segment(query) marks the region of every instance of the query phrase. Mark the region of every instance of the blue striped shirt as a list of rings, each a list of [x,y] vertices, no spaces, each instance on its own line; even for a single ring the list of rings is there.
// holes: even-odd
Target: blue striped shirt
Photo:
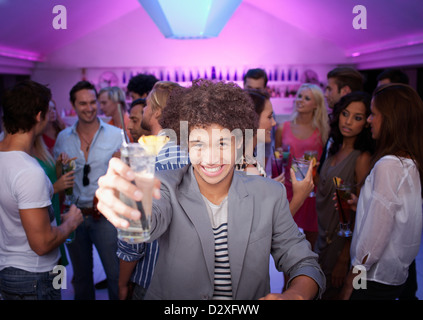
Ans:
[[[131,276],[131,281],[145,288],[148,288],[153,274],[155,265],[158,257],[159,249],[158,241],[156,240],[151,243],[130,244],[118,239],[118,246],[117,255],[119,259],[130,262],[137,261],[138,262]],[[156,162],[156,170],[172,170],[181,168],[190,162],[187,153],[174,143],[170,141],[162,148],[157,157]]]

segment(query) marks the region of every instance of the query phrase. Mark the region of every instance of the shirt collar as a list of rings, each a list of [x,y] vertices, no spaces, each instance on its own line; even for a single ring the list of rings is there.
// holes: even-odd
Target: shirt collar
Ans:
[[[79,118],[71,127],[71,132],[75,134],[77,134],[76,128],[78,123],[79,123]],[[99,121],[99,131],[100,129],[100,128],[104,128],[105,123],[102,119],[97,116],[97,120]]]

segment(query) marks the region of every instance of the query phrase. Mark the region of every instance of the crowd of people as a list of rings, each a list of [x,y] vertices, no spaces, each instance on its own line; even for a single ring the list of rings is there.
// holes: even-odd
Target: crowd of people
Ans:
[[[363,91],[363,77],[356,69],[341,66],[328,72],[326,88],[313,83],[303,83],[295,96],[293,112],[289,120],[277,124],[267,87],[267,76],[263,69],[251,69],[245,74],[243,88],[235,84],[197,79],[188,88],[169,81],[159,81],[152,75],[140,74],[130,80],[126,89],[133,100],[128,109],[123,89],[108,86],[98,91],[89,81],[80,81],[70,89],[69,98],[78,120],[67,128],[61,120],[51,93],[46,86],[29,80],[16,85],[5,93],[1,102],[3,135],[0,142],[0,172],[2,188],[0,195],[0,294],[3,299],[61,299],[60,290],[53,285],[54,266],[72,264],[75,300],[95,300],[95,284],[93,278],[93,245],[97,250],[106,274],[105,284],[110,300],[179,299],[243,299],[416,299],[417,285],[415,259],[420,246],[422,226],[423,132],[423,102],[404,74],[396,70],[387,70],[378,76],[378,86],[372,94]],[[132,143],[147,135],[164,135],[169,130],[175,134],[157,154],[151,233],[147,243],[129,243],[117,238],[117,228],[128,228],[128,219],[139,219],[142,213],[126,205],[119,199],[119,192],[136,201],[141,201],[144,195],[133,182],[135,174],[121,159],[122,132]],[[352,236],[343,235],[339,212],[342,208],[334,180],[339,179],[353,187],[348,209],[351,214]],[[270,292],[269,263],[272,255],[277,270],[284,273],[285,283],[282,292]],[[272,175],[267,169],[282,148],[289,150],[288,161],[282,171]],[[300,180],[297,165],[308,151],[313,151],[317,161],[309,161]],[[357,288],[357,268],[366,272],[366,286]],[[111,120],[107,124],[97,116],[99,108]],[[72,203],[64,203],[65,193],[72,188]],[[75,163],[74,170],[65,173],[62,166]],[[65,244],[72,232],[75,237]],[[186,133],[181,123],[188,124]]]

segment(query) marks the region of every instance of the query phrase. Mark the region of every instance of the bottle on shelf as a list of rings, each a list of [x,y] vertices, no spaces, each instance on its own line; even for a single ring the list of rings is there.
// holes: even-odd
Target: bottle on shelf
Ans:
[[[212,66],[211,71],[211,80],[215,80],[216,78],[216,71],[214,66]]]

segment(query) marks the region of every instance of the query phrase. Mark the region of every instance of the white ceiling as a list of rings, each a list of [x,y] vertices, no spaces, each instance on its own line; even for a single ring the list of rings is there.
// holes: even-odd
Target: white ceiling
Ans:
[[[243,0],[238,10],[244,7],[255,8],[257,15],[270,15],[284,23],[299,29],[313,37],[319,38],[326,42],[332,43],[348,55],[358,50],[363,50],[380,46],[394,46],[398,44],[423,42],[423,0],[279,0]],[[6,50],[28,51],[41,56],[47,56],[62,47],[67,46],[93,32],[131,13],[144,10],[137,0],[63,0],[59,1],[43,0],[0,0],[0,52]],[[64,5],[67,10],[67,30],[53,30],[52,21],[55,15],[51,12],[56,4]],[[367,30],[355,30],[352,25],[354,16],[353,9],[356,4],[364,5],[367,10]],[[249,19],[240,23],[247,25],[254,23],[248,15]]]

